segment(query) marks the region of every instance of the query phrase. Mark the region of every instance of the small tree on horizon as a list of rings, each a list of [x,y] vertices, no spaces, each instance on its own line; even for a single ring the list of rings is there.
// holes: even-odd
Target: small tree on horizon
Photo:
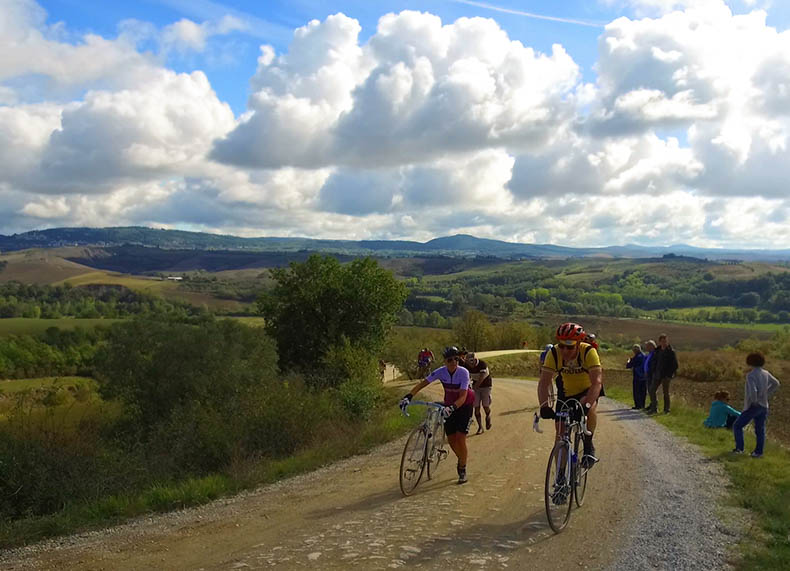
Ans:
[[[326,358],[341,348],[363,351],[371,358],[379,354],[384,344],[386,336],[403,306],[407,293],[405,285],[395,279],[391,272],[380,267],[375,260],[368,258],[356,260],[344,266],[330,256],[313,255],[303,263],[291,263],[289,267],[271,270],[271,275],[275,282],[274,288],[258,298],[258,309],[266,320],[266,330],[275,340],[278,346],[279,364],[282,370],[298,370],[311,375],[327,368]]]

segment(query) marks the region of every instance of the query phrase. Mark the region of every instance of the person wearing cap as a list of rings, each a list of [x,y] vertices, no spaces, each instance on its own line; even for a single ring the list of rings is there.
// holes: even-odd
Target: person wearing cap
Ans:
[[[434,381],[439,380],[444,390],[444,407],[441,411],[448,443],[457,457],[458,484],[463,484],[467,482],[467,475],[466,471],[468,454],[467,441],[467,434],[473,409],[474,393],[470,389],[470,374],[467,369],[458,365],[459,352],[455,346],[445,348],[443,355],[445,362],[445,366],[439,367],[414,386],[409,393],[402,398],[399,405],[403,411],[407,408],[415,395],[424,388]]]
[[[491,415],[491,404],[492,380],[487,362],[476,358],[475,352],[468,352],[466,359],[465,367],[469,370],[475,395],[474,408],[474,414],[478,427],[476,434],[480,434],[484,432],[482,421],[481,408],[485,411],[486,419],[485,430],[491,430],[492,426]]]
[[[563,428],[550,404],[549,393],[553,381],[557,388],[557,411],[568,401],[574,399],[580,402],[587,417],[587,428],[591,435],[585,435],[583,440],[584,448],[582,463],[585,467],[590,467],[597,462],[593,438],[597,422],[597,405],[599,397],[604,395],[602,366],[597,350],[589,344],[582,341],[588,336],[581,325],[569,322],[559,326],[556,333],[557,342],[547,354],[541,370],[538,386],[538,399],[541,404],[540,413],[541,418],[555,419],[556,435],[557,439],[561,438]]]
[[[634,404],[631,410],[638,410],[644,408],[647,394],[647,384],[645,375],[644,364],[646,356],[643,352],[639,344],[634,344],[632,348],[633,356],[629,358],[626,364],[626,368],[632,369],[633,377],[632,388]]]
[[[466,361],[468,353],[467,349],[463,346],[461,346],[458,350],[458,365],[462,367],[466,368]]]

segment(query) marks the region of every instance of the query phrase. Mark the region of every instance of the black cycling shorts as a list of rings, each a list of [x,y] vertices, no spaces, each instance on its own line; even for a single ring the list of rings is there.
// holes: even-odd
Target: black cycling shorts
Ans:
[[[556,413],[561,411],[564,403],[569,400],[575,399],[580,402],[582,397],[586,396],[589,388],[581,392],[571,396],[567,397],[558,397],[557,400],[555,409]],[[602,386],[599,394],[599,398],[605,395],[604,387]],[[589,410],[585,406],[584,411],[586,417]],[[559,419],[556,420],[559,422]]]
[[[457,433],[462,433],[467,434],[470,420],[473,412],[473,408],[471,404],[465,404],[454,411],[445,421],[444,425],[446,434],[451,435]]]

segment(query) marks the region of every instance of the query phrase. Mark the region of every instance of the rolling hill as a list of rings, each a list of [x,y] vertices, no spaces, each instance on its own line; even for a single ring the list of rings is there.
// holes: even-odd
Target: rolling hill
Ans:
[[[116,227],[112,228],[57,228],[33,231],[7,236],[0,235],[0,252],[40,248],[87,246],[112,247],[130,245],[150,248],[212,251],[210,250],[289,253],[311,251],[357,256],[370,254],[394,257],[422,255],[439,255],[463,257],[478,256],[505,259],[521,259],[538,258],[563,259],[576,257],[643,258],[670,256],[692,257],[714,260],[790,261],[790,249],[770,250],[749,250],[702,248],[685,245],[661,246],[648,246],[634,245],[574,248],[549,244],[526,244],[479,238],[464,234],[437,238],[424,243],[413,241],[364,240],[360,241],[268,237],[246,238],[236,236],[140,227]]]

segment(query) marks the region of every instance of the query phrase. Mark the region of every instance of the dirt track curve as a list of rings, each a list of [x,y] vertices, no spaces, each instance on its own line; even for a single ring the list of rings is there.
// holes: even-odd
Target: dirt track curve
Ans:
[[[362,569],[467,567],[493,569],[549,568],[562,566],[600,568],[615,560],[621,544],[622,532],[640,500],[636,482],[618,475],[618,469],[638,455],[638,447],[626,437],[626,423],[616,422],[602,413],[596,442],[602,461],[591,474],[586,506],[574,512],[569,529],[556,537],[547,526],[543,504],[543,481],[547,455],[553,441],[551,426],[546,423],[542,435],[531,430],[532,413],[536,406],[535,382],[499,379],[495,382],[493,430],[470,438],[469,483],[457,486],[453,459],[440,467],[436,479],[422,482],[412,497],[401,497],[397,477],[403,439],[366,454],[299,477],[195,509],[137,520],[129,524],[20,550],[2,557],[3,569],[226,569],[271,568]]]

